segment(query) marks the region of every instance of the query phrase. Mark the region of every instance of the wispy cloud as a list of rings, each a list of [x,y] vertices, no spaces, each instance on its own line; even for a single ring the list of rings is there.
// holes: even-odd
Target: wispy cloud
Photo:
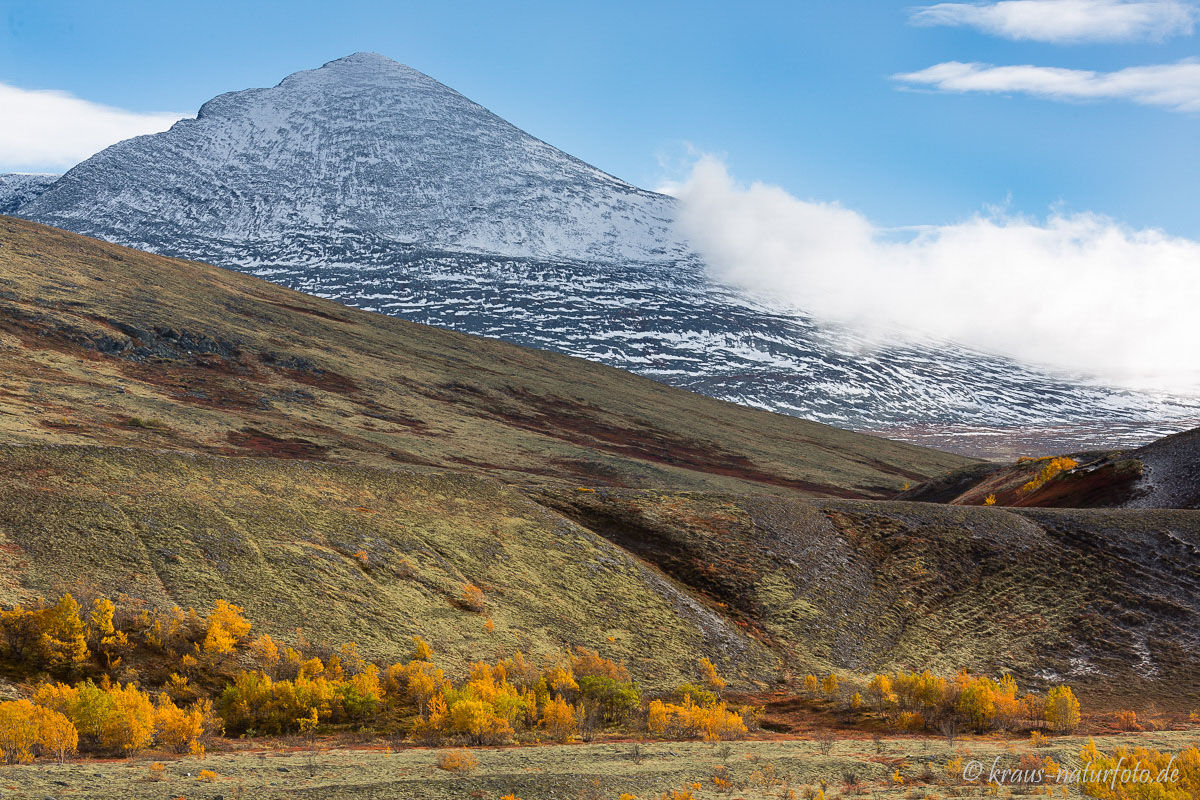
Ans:
[[[1190,3],[1179,0],[1006,0],[989,3],[941,3],[912,9],[910,19],[914,24],[972,27],[990,34],[1016,40],[1031,40],[1061,44],[1087,42],[1152,41],[1161,40],[1173,35],[1187,35],[1192,33],[1197,16],[1197,8]]]
[[[916,72],[893,75],[894,79],[913,86],[925,86],[949,92],[1025,93],[1044,98],[1067,101],[1122,100],[1184,112],[1200,112],[1200,61],[1188,59],[1172,64],[1132,67],[1110,72],[1103,72],[1028,65],[998,66],[977,63],[945,62]]]
[[[895,231],[880,229],[859,213],[836,204],[800,200],[775,186],[737,184],[720,161],[706,156],[697,162],[687,180],[670,188],[681,201],[679,223],[718,279],[786,301],[820,318],[892,335],[904,329],[1071,371],[1095,374],[1118,384],[1195,390],[1200,374],[1195,348],[1200,332],[1200,242],[1169,236],[1157,230],[1133,230],[1096,214],[1054,215],[1045,220],[1031,220],[997,211],[948,225],[923,227],[898,240]]]
[[[65,92],[52,90],[28,90],[0,83],[0,171],[28,169],[58,170],[68,168],[112,144],[134,136],[162,131],[187,114],[167,112],[140,113],[93,103]]]

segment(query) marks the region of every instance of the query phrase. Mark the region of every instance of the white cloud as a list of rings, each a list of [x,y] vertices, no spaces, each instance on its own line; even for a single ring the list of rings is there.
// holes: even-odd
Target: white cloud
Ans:
[[[112,144],[131,137],[166,130],[176,121],[188,115],[177,113],[139,113],[97,104],[54,90],[27,90],[0,83],[0,170],[40,169],[53,170],[68,168]]]
[[[910,19],[914,24],[960,26],[972,27],[990,34],[1018,40],[1033,40],[1052,43],[1105,42],[1164,39],[1172,35],[1190,35],[1198,14],[1195,5],[1179,0],[1005,0],[991,3],[942,3],[913,9]]]
[[[1151,230],[1132,230],[1096,214],[1055,215],[1041,222],[997,213],[947,225],[922,228],[903,239],[877,227],[859,213],[836,204],[799,200],[777,187],[756,183],[748,187],[737,185],[720,161],[706,156],[695,164],[687,181],[668,188],[681,200],[679,226],[706,259],[714,278],[786,302],[822,320],[854,325],[884,337],[903,331],[952,341],[1074,373],[1092,374],[1121,385],[1193,390],[1200,385],[1200,314],[1200,243]]]
[[[908,84],[929,86],[942,91],[961,92],[1019,92],[1050,99],[1074,101],[1099,100],[1123,100],[1185,112],[1200,112],[1200,61],[1188,59],[1173,64],[1132,67],[1112,72],[1102,72],[1027,65],[1015,66],[995,66],[977,63],[945,62],[916,72],[894,75],[894,79]]]

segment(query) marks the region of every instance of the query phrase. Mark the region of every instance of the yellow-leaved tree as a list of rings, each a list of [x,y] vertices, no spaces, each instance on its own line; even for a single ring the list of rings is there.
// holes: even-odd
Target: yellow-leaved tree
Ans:
[[[35,710],[38,726],[38,743],[43,752],[50,754],[61,764],[65,764],[68,756],[77,751],[79,735],[75,726],[67,716],[55,710],[38,706]]]
[[[132,755],[149,746],[153,740],[155,728],[154,707],[148,695],[131,684],[123,686],[117,683],[107,690],[111,700],[111,709],[102,721],[100,740],[103,747],[128,755]]]
[[[253,641],[250,648],[265,672],[273,677],[278,677],[277,670],[280,660],[279,648],[270,635],[266,634]]]
[[[433,661],[433,650],[429,643],[420,635],[416,635],[412,637],[414,649],[410,660],[414,661],[429,662]]]
[[[219,598],[208,617],[206,632],[202,647],[204,651],[222,655],[232,653],[239,641],[249,633],[251,625],[243,616],[244,609]]]
[[[5,763],[12,764],[30,763],[33,759],[33,749],[37,745],[39,729],[35,706],[27,700],[0,703],[0,752]]]
[[[996,717],[996,698],[999,693],[998,684],[986,677],[973,677],[962,671],[957,678],[959,693],[957,709],[960,714],[970,721],[971,725],[980,731],[986,730]]]
[[[1077,728],[1080,721],[1080,704],[1070,688],[1064,685],[1052,688],[1047,695],[1045,703],[1045,718],[1050,727],[1058,733],[1068,733],[1073,731]]]
[[[555,697],[543,706],[541,714],[541,724],[548,737],[558,742],[566,742],[578,732],[578,716],[575,709],[559,695],[555,695]]]
[[[86,639],[87,628],[80,616],[80,607],[70,593],[63,595],[57,603],[43,612],[41,643],[47,664],[51,670],[70,673],[75,671],[86,662],[90,654]]]
[[[720,676],[711,660],[707,657],[703,657],[698,660],[698,664],[702,680],[706,685],[714,691],[719,693],[727,684],[726,680]]]

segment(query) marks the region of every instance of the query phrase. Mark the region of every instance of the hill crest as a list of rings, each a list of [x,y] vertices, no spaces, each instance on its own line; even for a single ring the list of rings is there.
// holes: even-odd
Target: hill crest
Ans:
[[[888,497],[902,486],[970,462],[964,458],[706,398],[592,362],[359,311],[216,267],[155,256],[20,220],[0,217],[0,359],[9,380],[0,396],[0,434],[14,442],[150,446],[224,455],[271,455],[384,466],[395,465],[466,470],[518,482],[798,491],[814,495]]]

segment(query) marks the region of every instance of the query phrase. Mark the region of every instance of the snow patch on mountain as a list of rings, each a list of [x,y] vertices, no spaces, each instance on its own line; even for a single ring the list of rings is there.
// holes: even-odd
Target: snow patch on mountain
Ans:
[[[49,188],[60,176],[56,174],[29,173],[0,174],[0,214],[12,214],[24,205],[29,203]]]

